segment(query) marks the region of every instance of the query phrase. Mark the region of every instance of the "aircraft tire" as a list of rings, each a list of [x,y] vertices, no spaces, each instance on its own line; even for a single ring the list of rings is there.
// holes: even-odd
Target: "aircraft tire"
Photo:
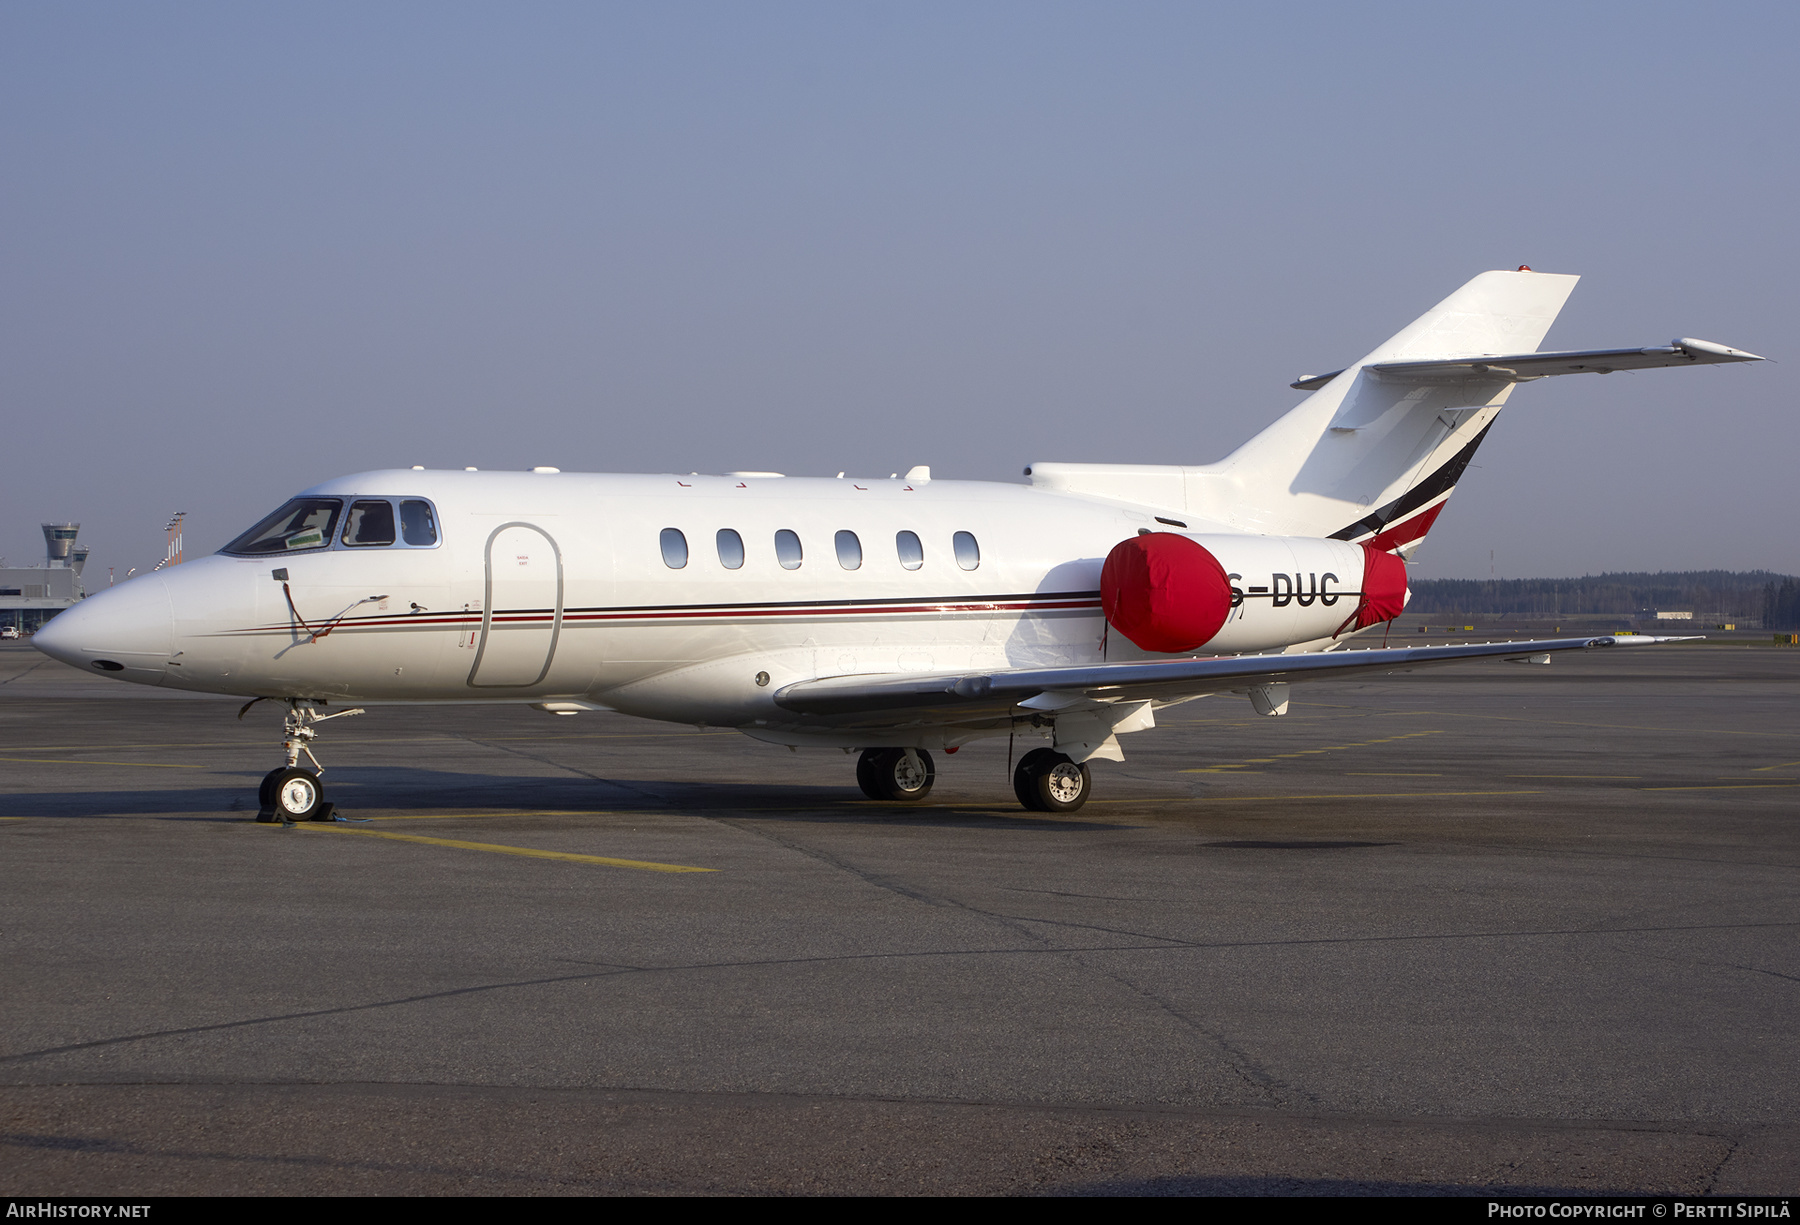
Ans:
[[[1015,792],[1023,806],[1031,811],[1071,813],[1085,805],[1091,790],[1088,767],[1050,749],[1040,748],[1026,755],[1019,763],[1014,776]]]
[[[276,768],[264,776],[259,785],[259,805],[262,810],[268,811],[273,809],[275,780],[284,773],[284,768]]]
[[[1015,766],[1013,777],[1013,787],[1017,798],[1022,806],[1029,811],[1047,811],[1042,806],[1036,792],[1035,775],[1042,768],[1046,768],[1046,760],[1058,756],[1052,749],[1040,747],[1025,754]]]
[[[875,761],[886,751],[879,749],[866,749],[859,755],[856,766],[856,777],[859,787],[865,796],[873,800],[880,800],[885,798],[881,792],[877,783]]]
[[[322,786],[316,775],[309,771],[295,767],[276,771],[264,782],[270,798],[266,808],[272,809],[275,819],[287,822],[318,820],[325,808]]]
[[[935,766],[929,753],[922,749],[914,750],[920,766],[914,766],[907,762],[908,749],[900,748],[865,750],[858,763],[858,780],[865,794],[879,800],[911,802],[921,800],[928,796],[935,782]]]

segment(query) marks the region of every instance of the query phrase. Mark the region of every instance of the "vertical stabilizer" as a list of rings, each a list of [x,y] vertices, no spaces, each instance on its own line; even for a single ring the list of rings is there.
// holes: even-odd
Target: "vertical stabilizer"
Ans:
[[[1201,470],[1190,492],[1228,514],[1230,500],[1241,500],[1240,524],[1255,530],[1378,541],[1382,547],[1408,549],[1422,538],[1515,384],[1509,377],[1470,378],[1421,383],[1389,381],[1364,367],[1379,362],[1535,352],[1578,280],[1574,275],[1495,271],[1482,273],[1350,367],[1220,463]]]
[[[1508,372],[1403,380],[1364,368],[1376,363],[1535,353],[1579,278],[1571,275],[1494,271],[1476,277],[1357,362],[1327,379],[1303,381],[1316,391],[1221,462],[1195,467],[1058,464],[1034,464],[1029,471],[1035,485],[1098,497],[1170,507],[1227,527],[1272,534],[1335,537],[1408,553],[1425,534],[1517,380]]]

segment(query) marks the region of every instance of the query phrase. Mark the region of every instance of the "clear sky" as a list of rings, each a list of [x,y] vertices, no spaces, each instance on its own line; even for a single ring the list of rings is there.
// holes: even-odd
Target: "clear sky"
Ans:
[[[393,466],[880,474],[925,462],[941,477],[1012,479],[1033,459],[1210,463],[1299,400],[1287,382],[1352,361],[1478,271],[1519,266],[1585,275],[1546,347],[1648,345],[1692,335],[1795,361],[1800,5],[1625,4],[771,3],[4,3],[0,19],[0,551],[16,564],[41,556],[40,519],[79,519],[92,550],[88,583],[158,560],[168,513],[187,510],[190,553],[214,549],[295,490],[336,474]],[[1420,577],[1487,577],[1553,576],[1611,569],[1800,568],[1794,470],[1800,433],[1781,365],[1560,378],[1520,387],[1418,558]]]

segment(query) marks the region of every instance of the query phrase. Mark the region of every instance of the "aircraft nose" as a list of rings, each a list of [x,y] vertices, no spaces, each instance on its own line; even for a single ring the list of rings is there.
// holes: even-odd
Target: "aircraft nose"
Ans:
[[[160,575],[148,575],[98,593],[57,614],[34,635],[33,644],[47,655],[78,668],[142,683],[160,684],[173,648],[173,612],[167,584]]]

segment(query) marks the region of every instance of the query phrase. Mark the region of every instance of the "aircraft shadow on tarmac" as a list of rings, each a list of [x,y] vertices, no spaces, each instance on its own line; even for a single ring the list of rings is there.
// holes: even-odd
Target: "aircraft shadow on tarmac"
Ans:
[[[988,801],[895,803],[871,802],[851,787],[793,784],[720,783],[473,774],[391,766],[337,766],[326,774],[327,796],[346,817],[368,812],[393,812],[411,815],[479,809],[495,813],[595,815],[624,810],[719,816],[779,816],[790,820],[962,827],[983,824],[998,828],[1101,831],[1126,827],[1120,824],[1025,813],[1008,797]],[[0,796],[0,817],[93,818],[155,816],[194,820],[249,820],[256,811],[255,783],[261,776],[243,771],[240,782],[211,787],[30,792]]]

